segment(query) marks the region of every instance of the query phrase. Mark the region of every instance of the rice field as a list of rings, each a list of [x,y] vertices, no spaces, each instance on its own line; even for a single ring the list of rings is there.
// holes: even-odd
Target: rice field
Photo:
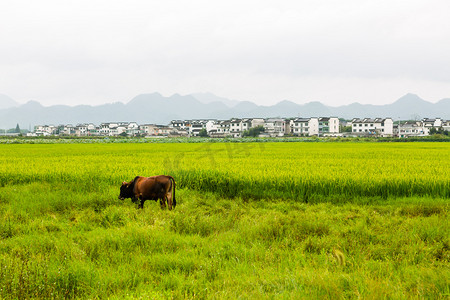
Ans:
[[[450,186],[450,143],[262,143],[176,143],[154,144],[144,143],[102,144],[0,144],[0,299],[59,299],[63,298],[118,299],[153,298],[159,299],[310,298],[424,298],[447,299],[450,294],[449,206]],[[149,176],[158,174],[172,175],[177,181],[177,207],[174,211],[160,210],[158,203],[147,201],[142,211],[129,201],[117,200],[120,184],[138,175]]]
[[[339,201],[365,197],[408,197],[413,196],[450,197],[450,143],[407,143],[403,144],[375,143],[214,143],[182,144],[117,144],[29,145],[0,145],[0,185],[36,182],[72,182],[78,186],[101,187],[132,179],[137,175],[168,174],[176,177],[180,187],[204,191],[211,191],[227,197],[242,197],[252,199],[274,198],[301,201],[318,201],[324,197]]]

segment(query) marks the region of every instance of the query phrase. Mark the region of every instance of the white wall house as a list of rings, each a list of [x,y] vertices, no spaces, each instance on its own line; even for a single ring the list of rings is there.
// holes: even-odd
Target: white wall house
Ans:
[[[140,135],[142,133],[140,129],[140,126],[135,122],[130,122],[126,127],[126,131],[127,135],[132,136]]]
[[[80,136],[89,136],[98,135],[98,127],[92,123],[86,123],[84,124],[78,124],[75,128],[75,135]]]
[[[219,128],[219,124],[217,120],[208,120],[205,125],[206,131],[207,129],[208,134],[215,132],[217,132],[218,128]]]
[[[311,117],[313,118],[297,118],[293,120],[290,121],[291,132],[293,135],[300,136],[314,136],[319,134],[319,118],[315,117]]]
[[[277,136],[284,136],[285,130],[285,120],[280,118],[270,118],[265,120],[264,127],[264,133],[274,137]]]
[[[384,138],[385,137],[393,136],[394,132],[393,131],[393,122],[392,118],[384,118],[386,119],[381,119],[380,123],[377,123],[377,125],[380,129],[381,127],[381,134]]]
[[[55,135],[57,132],[57,127],[53,125],[38,125],[36,126],[35,127],[35,132],[37,136],[44,136]]]
[[[444,121],[443,120],[442,125],[443,130],[448,131],[450,131],[450,120],[446,120],[448,121]]]
[[[420,121],[415,121],[401,122],[399,127],[397,124],[395,135],[402,137],[414,137],[427,136],[430,134],[430,130],[433,128],[437,129],[450,130],[450,125],[449,121],[446,121],[439,118],[433,119],[425,118]]]
[[[78,124],[75,128],[75,135],[79,137],[83,136],[87,136],[88,134],[88,130],[86,124]]]
[[[371,118],[363,118],[365,119],[354,118],[351,122],[352,129],[352,133],[356,135],[360,135],[371,136],[369,135],[378,136],[393,136],[393,120],[390,118],[384,118],[386,119],[378,118],[373,119]]]
[[[242,132],[247,131],[251,128],[252,128],[252,119],[248,119],[249,118],[245,119],[242,119],[241,124],[241,130]]]
[[[264,120],[263,118],[252,118],[254,119],[249,119],[251,123],[251,128],[254,128],[260,126],[264,126],[265,121]]]
[[[428,136],[429,133],[431,128],[435,128],[438,129],[443,126],[443,122],[441,118],[432,119],[428,118],[425,118],[421,120],[421,125],[422,125],[424,129],[424,133],[425,131]]]
[[[140,125],[140,130],[142,133],[143,134],[147,136],[152,136],[157,135],[157,129],[156,125],[152,124],[143,124],[145,125]]]
[[[242,133],[242,119],[234,119],[230,120],[230,128],[229,132],[232,137],[240,137]]]
[[[297,136],[309,136],[310,134],[310,130],[309,123],[311,118],[297,118],[293,120],[290,120],[290,133]]]
[[[126,134],[127,132],[127,126],[125,125],[118,125],[117,127],[111,128],[110,128],[111,130],[110,134],[111,136],[120,135],[124,133]]]
[[[409,122],[404,122],[397,125],[396,135],[403,138],[406,137],[412,137],[425,136],[429,135],[429,128],[425,128],[422,123],[423,122],[411,121],[407,121]]]
[[[112,135],[113,132],[118,130],[114,130],[117,129],[118,125],[118,123],[101,123],[99,127],[99,131],[101,135],[105,136],[109,136]]]
[[[60,136],[61,135],[72,135],[76,133],[76,129],[72,124],[68,124],[66,125],[62,125],[58,126]]]
[[[206,129],[206,125],[207,121],[205,120],[192,120],[188,126],[188,135],[192,137],[200,136],[199,135],[199,134],[202,129]]]
[[[188,129],[188,127],[189,121],[181,120],[172,120],[170,124],[169,123],[169,127],[177,130],[178,131],[183,131]]]
[[[166,137],[170,135],[170,134],[173,129],[168,126],[162,125],[156,125],[157,129],[157,135],[160,136],[166,136]]]
[[[329,136],[334,135],[339,133],[339,119],[336,117],[320,117],[318,120],[319,135],[322,136]]]
[[[314,136],[319,135],[319,118],[317,117],[310,118],[308,125],[309,123],[310,136]]]
[[[215,137],[227,137],[231,135],[230,132],[231,121],[219,121],[217,125],[217,133],[211,132],[210,136]]]

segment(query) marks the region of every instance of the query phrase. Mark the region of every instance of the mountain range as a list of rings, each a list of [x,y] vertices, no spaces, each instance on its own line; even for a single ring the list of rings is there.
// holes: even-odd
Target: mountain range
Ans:
[[[436,103],[427,102],[414,94],[407,94],[391,104],[383,105],[376,105],[355,103],[336,107],[325,105],[319,102],[311,102],[304,104],[299,104],[286,100],[270,106],[263,106],[247,101],[241,101],[231,100],[208,93],[185,95],[175,94],[169,97],[165,97],[158,93],[138,95],[125,104],[120,102],[105,104],[96,106],[84,105],[71,106],[63,105],[44,106],[36,101],[30,101],[24,104],[19,104],[8,96],[0,94],[0,128],[13,128],[18,124],[23,129],[31,128],[36,125],[92,123],[97,124],[104,122],[121,122],[134,121],[140,124],[166,124],[175,119],[212,119],[284,117],[319,117],[334,116],[346,119],[370,117],[390,117],[396,120],[420,119],[424,117],[450,119],[450,98],[443,99]]]

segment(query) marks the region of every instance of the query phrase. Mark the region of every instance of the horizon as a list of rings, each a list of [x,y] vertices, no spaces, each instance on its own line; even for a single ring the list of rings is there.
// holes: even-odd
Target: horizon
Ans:
[[[4,3],[0,12],[0,38],[2,45],[0,52],[0,92],[20,103],[35,100],[46,106],[57,105],[98,105],[117,102],[126,103],[134,96],[156,90],[166,97],[178,93],[184,95],[207,92],[227,98],[253,102],[259,105],[269,106],[285,100],[300,104],[311,102],[320,102],[328,106],[348,105],[355,102],[363,104],[388,104],[408,93],[416,94],[432,103],[450,96],[450,40],[450,19],[446,16],[450,10],[450,2],[443,0],[380,1],[365,0],[321,1],[268,0],[263,2],[254,0],[218,2],[212,4],[207,0],[153,2],[138,0],[127,1],[81,0],[74,2],[17,0]]]

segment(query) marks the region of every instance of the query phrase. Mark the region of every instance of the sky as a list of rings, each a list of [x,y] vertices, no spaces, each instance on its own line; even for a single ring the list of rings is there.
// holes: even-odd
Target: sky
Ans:
[[[300,104],[315,101],[334,106],[357,102],[365,104],[389,104],[408,93],[413,93],[432,103],[450,96],[450,0],[219,0],[160,1],[148,0],[1,0],[0,8],[0,94],[5,94],[22,104],[33,99],[44,105],[64,104],[69,105],[85,104],[96,105],[120,101],[126,103],[138,94],[158,92],[166,96],[208,92],[230,99],[251,101],[261,105],[271,105],[283,100],[289,100]]]

